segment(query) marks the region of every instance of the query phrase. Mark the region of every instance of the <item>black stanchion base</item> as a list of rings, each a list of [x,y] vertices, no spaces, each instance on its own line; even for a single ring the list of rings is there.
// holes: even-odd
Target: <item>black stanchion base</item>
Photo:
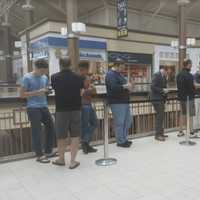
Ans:
[[[196,143],[192,141],[184,141],[180,142],[180,145],[188,146],[192,146],[196,145]]]
[[[95,162],[97,164],[95,165],[102,166],[108,166],[115,165],[117,163],[117,159],[113,158],[108,158],[106,159],[100,159]]]

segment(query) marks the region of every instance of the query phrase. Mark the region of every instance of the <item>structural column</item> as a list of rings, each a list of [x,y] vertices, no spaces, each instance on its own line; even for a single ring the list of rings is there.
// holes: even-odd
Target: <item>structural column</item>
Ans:
[[[186,13],[186,5],[191,1],[187,0],[179,0],[177,1],[179,8],[179,23],[178,21],[179,27],[179,71],[182,68],[183,62],[186,57],[187,51],[186,47],[187,45],[187,36]]]
[[[5,66],[5,73],[6,79],[4,79],[8,82],[12,82],[13,80],[13,74],[12,57],[12,43],[11,32],[10,25],[8,20],[9,14],[9,12],[8,11],[5,15],[5,19],[3,23],[2,22],[3,30],[3,46],[4,50]]]
[[[32,65],[30,53],[31,53],[30,50],[30,32],[29,28],[34,24],[34,8],[31,4],[31,0],[26,0],[26,4],[22,6],[23,9],[25,14],[26,24],[26,34],[25,32],[26,36],[26,61],[28,72],[32,71]]]
[[[69,58],[70,58],[72,63],[72,67],[74,71],[78,71],[79,53],[79,40],[78,36],[75,35],[72,30],[72,23],[78,21],[78,0],[66,0],[66,5],[67,17],[67,21],[68,39],[68,52]]]

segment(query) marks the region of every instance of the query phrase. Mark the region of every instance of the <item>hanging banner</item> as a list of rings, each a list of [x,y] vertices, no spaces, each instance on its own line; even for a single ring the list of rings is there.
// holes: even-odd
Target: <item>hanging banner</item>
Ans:
[[[127,0],[117,0],[117,26],[118,32],[117,34],[120,39],[120,37],[124,37],[128,36],[128,9]]]

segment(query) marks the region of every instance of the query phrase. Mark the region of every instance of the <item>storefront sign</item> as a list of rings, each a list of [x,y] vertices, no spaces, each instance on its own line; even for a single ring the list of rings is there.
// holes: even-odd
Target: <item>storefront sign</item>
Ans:
[[[132,53],[116,52],[108,52],[108,61],[111,62],[116,62],[118,58],[119,59],[120,59],[124,61],[124,63],[137,64],[143,64],[152,65],[152,55],[150,54],[142,54]]]
[[[47,47],[65,48],[69,47],[68,46],[68,42],[67,39],[62,37],[56,36],[46,35],[48,36],[39,39],[35,41],[31,42],[31,48],[34,49],[39,49]],[[86,49],[102,49],[102,50],[107,48],[107,44],[106,41],[96,40],[90,40],[89,38],[87,39],[80,39],[79,42],[79,48]]]
[[[117,0],[117,23],[118,33],[118,37],[124,37],[128,36],[128,15],[127,4],[127,0]]]
[[[32,51],[32,58],[33,60],[41,58],[48,58],[49,54],[48,49],[44,48],[45,49],[36,49]]]

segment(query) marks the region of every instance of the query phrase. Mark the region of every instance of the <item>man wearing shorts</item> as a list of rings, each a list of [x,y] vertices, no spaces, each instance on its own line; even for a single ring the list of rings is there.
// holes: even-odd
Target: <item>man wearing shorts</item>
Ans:
[[[195,102],[194,104],[195,91],[194,78],[192,74],[190,73],[192,66],[192,61],[189,59],[185,59],[183,63],[183,68],[179,74],[178,73],[177,79],[178,97],[180,101],[181,109],[181,114],[180,123],[183,124],[181,125],[186,124],[187,106],[187,99],[189,96],[189,106],[190,114],[189,112],[190,118],[190,127],[191,131],[190,134],[193,135],[193,116],[195,116]],[[179,137],[184,135],[183,131],[181,130],[180,129],[178,136]]]
[[[83,79],[75,73],[71,71],[71,61],[68,59],[60,59],[60,65],[61,71],[51,76],[51,81],[52,87],[55,91],[56,115],[56,131],[58,148],[59,158],[52,163],[60,166],[65,166],[65,160],[64,156],[65,152],[65,147],[66,147],[65,143],[69,133],[71,140],[71,148],[70,146],[71,154],[71,159],[69,168],[74,169],[80,165],[80,163],[76,161],[76,157],[79,147],[79,141],[81,129],[81,90],[84,86]]]

